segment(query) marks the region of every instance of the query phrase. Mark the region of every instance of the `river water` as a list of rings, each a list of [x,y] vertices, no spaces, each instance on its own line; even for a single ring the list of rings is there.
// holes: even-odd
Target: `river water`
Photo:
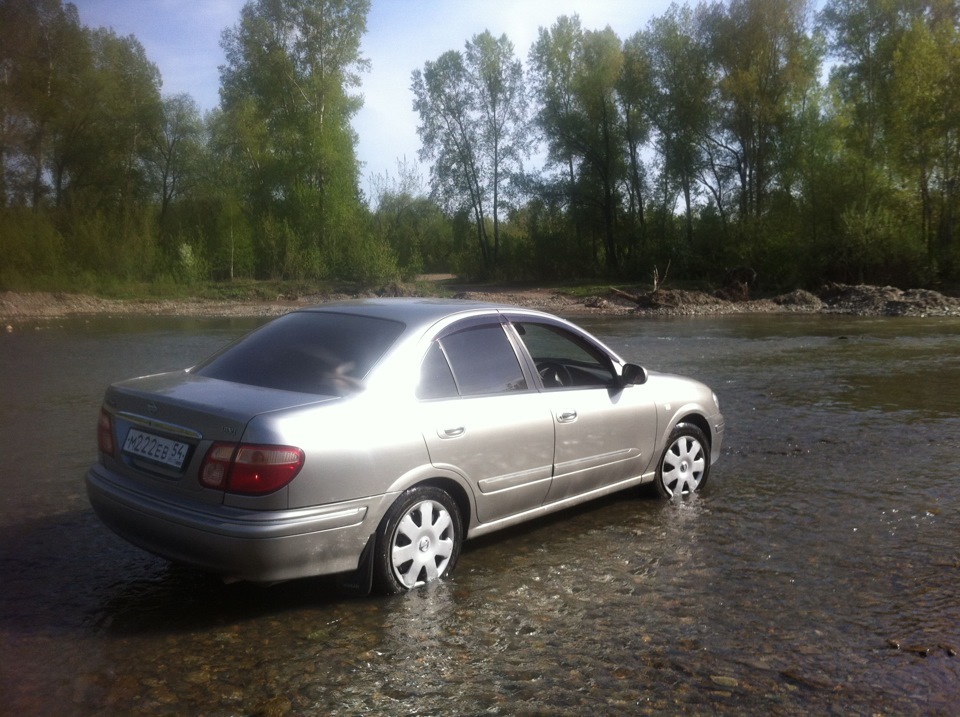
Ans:
[[[702,494],[673,502],[632,491],[467,544],[453,579],[397,597],[344,598],[325,577],[264,588],[223,584],[189,569],[173,567],[124,543],[98,524],[86,500],[81,477],[95,457],[95,422],[104,387],[121,378],[189,365],[255,325],[258,320],[149,318],[99,319],[19,326],[0,340],[0,583],[0,713],[12,715],[579,715],[583,714],[954,715],[960,695],[960,522],[960,320],[761,316],[662,320],[594,319],[580,321],[632,362],[702,378],[719,394],[728,429],[723,454]]]

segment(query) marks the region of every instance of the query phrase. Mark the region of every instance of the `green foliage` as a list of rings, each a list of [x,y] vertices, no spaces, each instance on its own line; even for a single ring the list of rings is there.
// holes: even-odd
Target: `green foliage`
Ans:
[[[400,275],[395,254],[386,242],[370,238],[366,238],[353,243],[348,247],[345,257],[345,267],[349,267],[349,273],[345,272],[340,276],[368,285],[376,285],[398,279]]]
[[[21,208],[0,210],[0,257],[0,287],[8,289],[28,288],[28,277],[44,280],[56,279],[63,269],[64,242],[60,233],[47,216]]]
[[[445,273],[450,271],[452,246],[452,223],[436,203],[426,197],[420,175],[407,162],[398,162],[398,176],[385,175],[375,178],[372,201],[373,209],[370,219],[370,231],[373,238],[390,248],[396,262],[396,269],[404,280],[412,282],[420,273]]]
[[[925,255],[925,246],[920,233],[911,230],[909,224],[903,221],[904,216],[891,207],[851,206],[842,214],[842,228],[833,247],[830,265],[843,271],[839,279],[855,283],[898,284],[908,286],[920,285],[927,282]]]
[[[733,267],[754,268],[762,289],[773,291],[834,281],[960,286],[960,9],[950,0],[826,0],[816,18],[804,0],[728,0],[713,4],[675,5],[623,40],[610,29],[585,29],[577,16],[564,16],[540,32],[523,65],[508,37],[483,32],[413,72],[414,107],[430,175],[429,192],[412,168],[400,164],[398,179],[380,178],[367,206],[361,195],[352,118],[360,106],[359,75],[368,65],[360,52],[370,0],[250,0],[223,37],[222,105],[203,119],[189,96],[161,97],[159,74],[137,39],[81,25],[74,6],[59,0],[0,0],[0,288],[56,287],[115,293],[153,284],[159,292],[202,291],[211,280],[246,287],[251,280],[292,282],[296,286],[339,280],[378,284],[428,273],[456,272],[466,279],[635,279],[647,284],[655,269],[676,284],[692,281],[720,288]],[[533,148],[546,160],[541,172],[524,174],[522,163]]]
[[[254,240],[258,275],[317,279],[333,272],[349,275],[382,271],[383,257],[367,257],[358,248],[354,227],[362,215],[357,189],[358,169],[354,151],[355,138],[349,122],[360,102],[347,91],[359,81],[356,73],[367,64],[358,53],[370,3],[366,0],[257,0],[244,6],[239,25],[223,34],[227,62],[222,72],[222,114],[216,118],[213,134],[231,169],[252,225],[259,228]]]
[[[195,285],[205,279],[208,273],[205,263],[197,250],[190,243],[184,242],[178,246],[179,262],[179,274],[181,281],[190,285]]]

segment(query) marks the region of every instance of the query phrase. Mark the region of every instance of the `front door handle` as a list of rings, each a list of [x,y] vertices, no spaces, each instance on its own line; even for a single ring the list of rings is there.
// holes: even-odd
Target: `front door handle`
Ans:
[[[449,428],[443,429],[438,431],[440,438],[457,438],[465,433],[465,426],[458,426],[460,427]]]
[[[571,423],[577,420],[577,412],[574,410],[568,410],[566,411],[562,411],[557,414],[557,418],[558,422],[563,423]]]

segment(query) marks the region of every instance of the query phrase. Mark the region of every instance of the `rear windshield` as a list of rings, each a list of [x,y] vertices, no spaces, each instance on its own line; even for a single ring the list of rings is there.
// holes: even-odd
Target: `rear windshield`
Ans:
[[[242,384],[314,394],[343,396],[357,389],[361,381],[403,331],[404,324],[394,321],[349,314],[325,312],[290,313],[253,332],[201,364],[192,371],[198,375]]]

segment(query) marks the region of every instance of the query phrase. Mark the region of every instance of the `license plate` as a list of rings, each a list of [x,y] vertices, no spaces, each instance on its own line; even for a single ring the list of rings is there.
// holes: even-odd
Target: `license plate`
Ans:
[[[122,450],[126,453],[158,463],[180,469],[185,461],[189,445],[185,443],[161,437],[135,429],[129,429]]]

